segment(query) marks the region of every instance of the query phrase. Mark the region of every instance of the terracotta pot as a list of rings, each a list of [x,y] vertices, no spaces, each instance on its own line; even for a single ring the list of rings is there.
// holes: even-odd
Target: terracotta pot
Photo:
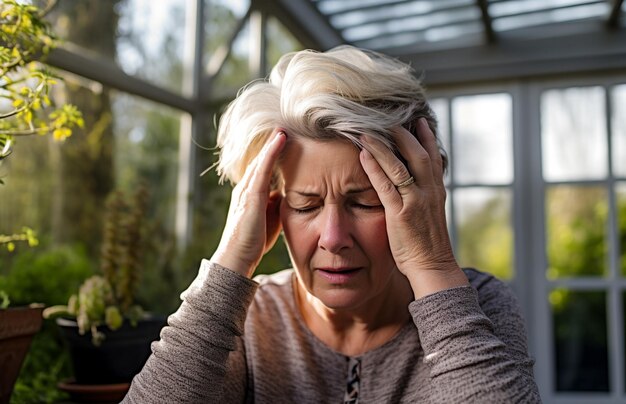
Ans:
[[[30,346],[33,336],[40,330],[43,319],[42,317],[43,305],[32,305],[29,307],[21,307],[5,309],[0,309],[0,404],[8,403],[16,380],[19,374],[21,366]]]
[[[80,335],[76,321],[62,318],[57,319],[57,323],[61,328],[64,336],[68,344],[73,365],[75,378],[77,384],[91,385],[129,383],[132,379],[142,368],[151,353],[151,342],[158,340],[160,331],[166,323],[166,319],[162,317],[140,320],[135,328],[126,320],[120,329],[112,331],[105,326],[97,328],[106,335],[100,346],[94,346],[91,339],[91,334]]]

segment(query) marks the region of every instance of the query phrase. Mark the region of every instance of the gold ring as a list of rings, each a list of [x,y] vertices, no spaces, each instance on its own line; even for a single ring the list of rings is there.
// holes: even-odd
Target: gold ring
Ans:
[[[415,182],[415,178],[412,176],[406,180],[395,186],[396,188],[397,189],[408,186],[414,183]]]

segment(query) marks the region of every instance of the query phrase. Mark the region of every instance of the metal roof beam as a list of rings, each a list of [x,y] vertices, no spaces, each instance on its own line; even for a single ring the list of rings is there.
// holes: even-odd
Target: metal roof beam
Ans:
[[[310,0],[252,0],[251,7],[263,10],[274,16],[306,47],[324,51],[339,45],[346,43],[341,35],[330,23],[327,17],[324,16]]]
[[[437,85],[447,85],[488,81],[516,79],[539,76],[574,74],[597,71],[624,71],[626,67],[626,30],[612,31],[598,30],[597,21],[582,21],[576,24],[566,23],[558,26],[552,25],[544,28],[554,35],[546,38],[524,39],[526,30],[516,32],[500,33],[498,43],[489,46],[481,45],[442,50],[420,51],[415,49],[412,53],[408,47],[388,52],[411,64],[419,74],[423,71],[425,83],[430,86]],[[556,32],[569,32],[573,30],[578,33],[556,36]],[[540,27],[533,27],[532,31],[537,31]]]
[[[443,14],[441,13],[457,15],[458,12],[466,10],[474,10],[474,7],[470,4],[461,4],[463,5],[452,6],[445,8],[439,8],[430,10],[426,12],[416,12],[404,13],[401,17],[395,16],[386,16],[371,12],[366,13],[372,15],[372,17],[358,23],[342,25],[338,28],[342,31],[364,25],[375,24],[383,24],[396,21],[399,19],[406,19],[416,17],[423,17],[427,18],[435,14]],[[453,18],[450,22],[454,22]]]
[[[251,7],[249,7],[245,15],[240,19],[239,19],[228,40],[220,45],[213,53],[210,58],[206,68],[206,71],[210,79],[212,79],[217,76],[223,67],[226,60],[231,53],[233,45],[235,41],[251,15]]]
[[[607,26],[612,29],[618,28],[620,22],[620,18],[621,14],[622,14],[621,9],[623,2],[623,0],[613,0],[613,4],[607,22]]]
[[[53,49],[47,57],[44,62],[55,67],[100,83],[106,86],[143,97],[149,100],[166,105],[191,113],[195,112],[200,104],[193,99],[187,98],[141,79],[127,74],[117,65],[112,61],[87,50],[67,44],[68,49],[60,47]]]
[[[492,18],[489,13],[487,0],[477,0],[476,2],[481,12],[481,17],[485,32],[485,36],[487,43],[491,44],[496,42],[496,36],[492,24]]]

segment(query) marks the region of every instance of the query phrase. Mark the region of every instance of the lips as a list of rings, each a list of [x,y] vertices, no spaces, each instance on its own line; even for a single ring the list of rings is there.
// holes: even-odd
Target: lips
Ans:
[[[315,268],[321,271],[332,273],[348,273],[356,271],[360,269],[360,267],[342,267],[338,268],[328,267],[326,267],[321,268]]]
[[[344,284],[349,282],[356,276],[360,273],[362,267],[327,267],[323,268],[316,268],[316,271],[320,277],[333,284]]]

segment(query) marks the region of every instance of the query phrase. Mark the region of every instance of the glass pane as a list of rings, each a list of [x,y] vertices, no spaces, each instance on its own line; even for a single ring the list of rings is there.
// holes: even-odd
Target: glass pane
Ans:
[[[248,20],[244,25],[234,41],[232,49],[229,55],[225,60],[222,68],[219,72],[213,84],[215,93],[217,98],[230,99],[234,98],[238,90],[254,78],[251,71],[249,62],[251,37],[250,32],[250,25]]]
[[[547,277],[552,280],[561,277],[594,276],[602,276],[608,273],[607,243],[606,235],[608,208],[608,197],[605,188],[594,186],[561,186],[550,186],[546,191],[546,204],[547,244],[548,264]]]
[[[275,18],[269,18],[267,29],[267,52],[268,68],[271,69],[278,61],[281,56],[289,52],[303,49],[303,47],[295,37]]]
[[[438,127],[438,131],[437,135],[444,149],[450,158],[450,151],[448,105],[447,99],[443,98],[438,98],[436,99],[432,99],[429,103],[437,119]],[[448,165],[448,173],[451,172],[452,162],[449,158]],[[446,183],[449,183],[449,176],[446,174]]]
[[[20,138],[11,155],[3,161],[4,186],[0,186],[0,234],[11,234],[20,231],[24,225],[35,230],[40,241],[39,247],[31,249],[34,254],[45,251],[50,246],[70,245],[83,248],[94,262],[98,262],[106,197],[115,189],[133,191],[140,185],[145,185],[149,193],[148,212],[146,221],[150,227],[150,243],[162,243],[159,253],[166,253],[168,243],[174,242],[171,236],[174,220],[178,164],[178,141],[181,114],[153,103],[117,92],[87,80],[72,81],[72,76],[67,76],[67,86],[60,84],[55,87],[53,99],[59,102],[71,102],[81,110],[85,119],[85,129],[76,130],[64,143],[54,142],[51,136]],[[21,245],[13,255],[0,251],[0,266],[10,270],[12,260],[30,249]],[[158,260],[159,255],[155,253],[146,259]]]
[[[617,215],[619,248],[620,258],[619,262],[622,276],[626,277],[626,182],[620,182],[616,184],[615,192],[616,194],[616,207]]]
[[[455,190],[453,199],[458,240],[456,244],[459,262],[463,266],[469,266],[492,273],[502,279],[511,279],[513,275],[513,233],[511,225],[511,193],[509,189],[480,188],[466,188]]]
[[[205,0],[205,8],[206,6],[205,17],[204,31],[205,39],[205,47],[209,60],[222,44],[227,44],[240,19],[244,17],[249,7],[250,0]]]
[[[604,89],[600,87],[587,87],[585,88],[573,88],[545,91],[541,97],[541,119],[543,156],[543,174],[545,179],[549,181],[576,180],[581,179],[600,179],[607,176],[607,146],[605,104]]]
[[[564,289],[556,289],[551,292],[549,298],[552,309],[554,331],[555,375],[557,391],[609,391],[607,328],[606,293],[602,291],[575,291]]]
[[[182,78],[182,66],[185,30],[180,28],[186,25],[186,7],[188,3],[184,0],[161,0],[157,6],[150,0],[101,1],[97,0],[71,0],[58,2],[51,17],[55,31],[65,40],[78,45],[114,62],[127,73],[152,82],[157,85],[177,92],[181,92]]]
[[[453,133],[452,137],[454,154],[454,178],[457,183],[475,183],[508,184],[513,180],[512,135],[512,101],[510,95],[502,93],[484,95],[457,97],[452,102],[452,117]]]
[[[151,206],[151,216],[159,219],[164,228],[172,232],[174,228],[178,165],[179,133],[182,114],[178,111],[123,93],[113,92],[113,102],[115,141],[114,155],[115,159],[115,177],[117,187],[130,192],[141,184],[147,185],[151,201],[159,201]]]
[[[612,89],[612,100],[613,104],[612,109],[612,155],[614,176],[626,177],[626,85],[620,85]]]

